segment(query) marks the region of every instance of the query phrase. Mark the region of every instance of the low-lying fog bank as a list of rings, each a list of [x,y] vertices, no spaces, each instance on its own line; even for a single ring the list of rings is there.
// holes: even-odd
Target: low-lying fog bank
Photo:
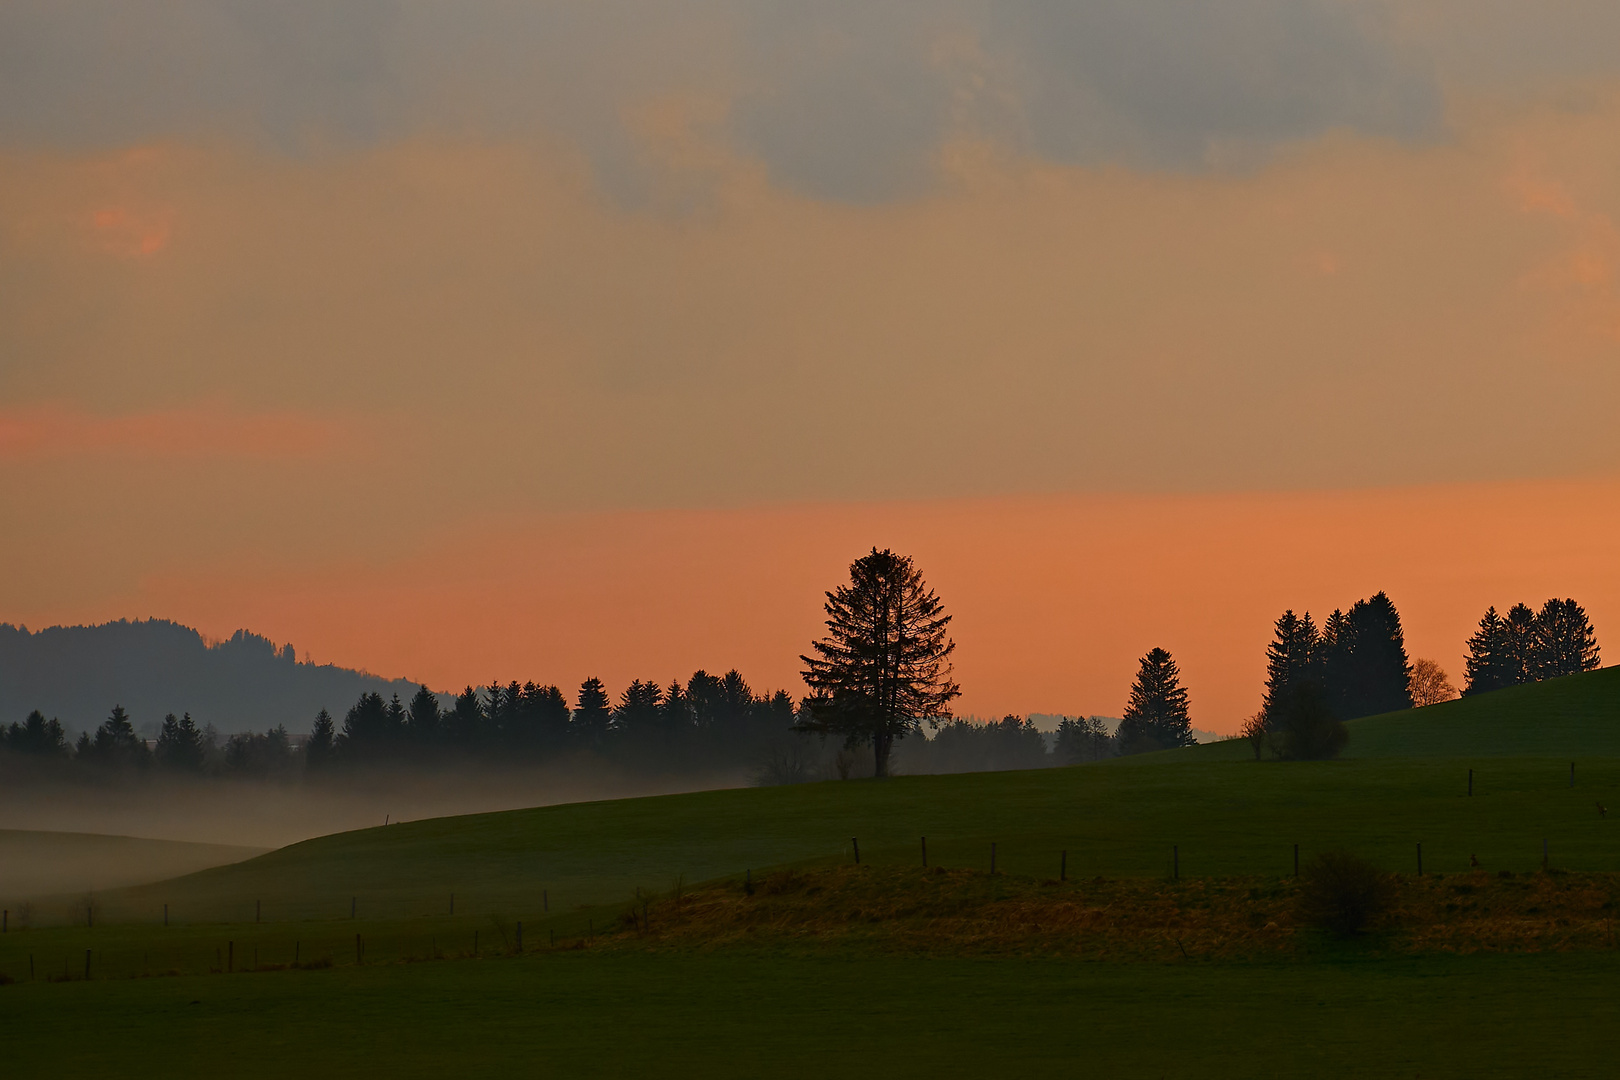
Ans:
[[[151,773],[103,779],[99,782],[28,777],[0,782],[0,829],[104,834],[272,849],[315,836],[398,821],[572,802],[740,786],[749,778],[738,771],[661,777],[637,775],[601,765],[559,762],[548,766],[422,771],[374,769],[283,781],[177,777]]]

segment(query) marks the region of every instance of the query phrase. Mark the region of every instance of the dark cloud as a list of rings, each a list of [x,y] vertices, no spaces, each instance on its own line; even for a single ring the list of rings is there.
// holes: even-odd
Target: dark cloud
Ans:
[[[1351,0],[932,0],[672,0],[668,2],[471,0],[453,5],[412,0],[250,2],[246,0],[19,0],[0,9],[0,141],[11,144],[108,145],[166,137],[249,136],[284,147],[386,139],[432,128],[503,135],[543,131],[568,137],[586,150],[604,182],[623,198],[635,198],[649,166],[626,112],[661,95],[700,93],[727,102],[718,136],[765,163],[779,182],[817,196],[868,202],[912,192],[930,183],[942,143],[956,137],[983,139],[1058,161],[1182,169],[1253,159],[1278,145],[1338,128],[1408,139],[1440,130],[1441,93],[1432,58],[1464,14],[1441,1],[1399,8]],[[1490,69],[1520,17],[1496,4],[1469,57],[1442,48],[1455,70]],[[1558,52],[1540,26],[1538,50]]]

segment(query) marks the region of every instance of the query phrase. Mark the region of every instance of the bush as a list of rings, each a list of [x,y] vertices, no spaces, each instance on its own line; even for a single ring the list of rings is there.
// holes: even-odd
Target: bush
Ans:
[[[1345,851],[1330,851],[1320,855],[1305,868],[1299,900],[1300,914],[1304,923],[1347,937],[1379,924],[1388,917],[1395,904],[1395,890],[1392,878],[1364,859]]]
[[[1304,681],[1290,688],[1269,719],[1280,745],[1281,757],[1294,760],[1320,760],[1336,757],[1349,738],[1346,726],[1332,714],[1321,690],[1314,682]]]

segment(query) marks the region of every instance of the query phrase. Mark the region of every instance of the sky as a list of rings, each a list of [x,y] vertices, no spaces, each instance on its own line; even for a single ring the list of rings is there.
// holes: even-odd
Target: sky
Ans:
[[[1460,676],[1464,640],[1486,606],[1576,596],[1604,635],[1620,618],[1615,532],[1620,479],[1620,54],[1620,7],[1578,0],[1231,0],[836,2],[313,2],[0,0],[0,620],[33,626],[159,615],[222,637],[245,626],[327,661],[447,687],[517,678],[572,685],[740,668],[756,687],[798,689],[799,655],[819,631],[821,596],[873,545],[912,553],[953,614],[963,713],[1120,713],[1139,656],[1162,644],[1182,665],[1197,727],[1230,732],[1257,706],[1270,623],[1286,606],[1321,614],[1384,588],[1403,612],[1410,650]]]

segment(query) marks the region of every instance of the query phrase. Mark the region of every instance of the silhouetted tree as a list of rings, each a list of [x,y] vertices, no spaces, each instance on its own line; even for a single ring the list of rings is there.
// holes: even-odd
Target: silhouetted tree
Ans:
[[[1535,618],[1534,672],[1536,680],[1554,678],[1596,669],[1600,666],[1600,652],[1592,626],[1583,608],[1573,599],[1548,599]]]
[[[1098,717],[1063,718],[1058,727],[1055,748],[1056,755],[1063,764],[1073,764],[1095,761],[1112,756],[1114,752],[1114,741],[1105,723]]]
[[[201,734],[188,712],[179,720],[171,713],[166,715],[155,748],[155,759],[160,766],[177,771],[200,773],[205,766],[205,754]]]
[[[1117,735],[1121,754],[1132,754],[1197,744],[1191,733],[1188,693],[1179,680],[1179,671],[1170,653],[1156,646],[1142,659]]]
[[[377,692],[367,692],[347,711],[342,731],[334,742],[337,752],[353,761],[375,760],[396,744],[396,736],[401,729],[388,703]]]
[[[689,698],[678,680],[673,680],[665,692],[660,707],[660,718],[662,727],[674,739],[684,739],[694,730],[694,718]]]
[[[448,738],[452,744],[463,750],[476,748],[484,742],[485,722],[482,704],[477,690],[469,685],[457,697],[454,707],[444,718]]]
[[[1508,612],[1504,622],[1504,662],[1510,677],[1509,685],[1523,685],[1536,681],[1538,677],[1538,633],[1535,613],[1528,605],[1520,603],[1513,606]]]
[[[1447,673],[1433,660],[1420,658],[1413,662],[1410,689],[1414,707],[1423,707],[1458,698],[1458,692],[1450,682]]]
[[[33,710],[21,724],[12,723],[4,739],[4,746],[15,753],[54,757],[66,757],[69,751],[62,726],[57,719],[46,720],[41,711]]]
[[[811,645],[816,657],[802,656],[804,681],[814,695],[809,717],[800,717],[801,728],[843,735],[849,747],[869,742],[874,749],[875,777],[885,777],[894,742],[917,730],[921,722],[947,715],[948,703],[961,693],[952,678],[950,659],[955,644],[947,634],[951,618],[910,558],[874,548],[850,566],[850,583],[826,594],[827,636]]]
[[[147,764],[149,753],[144,741],[137,734],[127,713],[121,705],[115,705],[109,717],[97,729],[93,740],[88,746],[90,759],[106,765],[118,765],[137,766]]]
[[[1515,685],[1516,674],[1510,648],[1506,623],[1492,605],[1480,620],[1477,631],[1467,640],[1469,653],[1465,663],[1465,681],[1464,697]]]
[[[1318,678],[1320,635],[1308,611],[1301,619],[1290,608],[1275,622],[1274,637],[1267,650],[1267,674],[1261,711],[1268,717],[1295,684],[1305,680]]]
[[[1324,646],[1320,685],[1327,707],[1342,720],[1411,708],[1410,672],[1399,615],[1386,593],[1380,592],[1365,600],[1358,601],[1344,616],[1335,611],[1324,628]]]
[[[311,733],[304,746],[306,768],[316,772],[330,765],[334,751],[335,727],[333,719],[327,710],[322,708],[313,722]]]
[[[441,733],[441,712],[439,700],[425,685],[421,685],[411,701],[406,713],[405,724],[409,736],[414,743],[429,743],[437,741]]]
[[[593,677],[582,683],[571,722],[571,728],[576,742],[585,747],[598,748],[602,745],[610,729],[612,714],[610,700],[600,679]]]
[[[614,710],[612,722],[615,731],[633,742],[646,743],[654,741],[663,733],[662,692],[658,684],[652,681],[634,680],[622,694],[618,707]]]

